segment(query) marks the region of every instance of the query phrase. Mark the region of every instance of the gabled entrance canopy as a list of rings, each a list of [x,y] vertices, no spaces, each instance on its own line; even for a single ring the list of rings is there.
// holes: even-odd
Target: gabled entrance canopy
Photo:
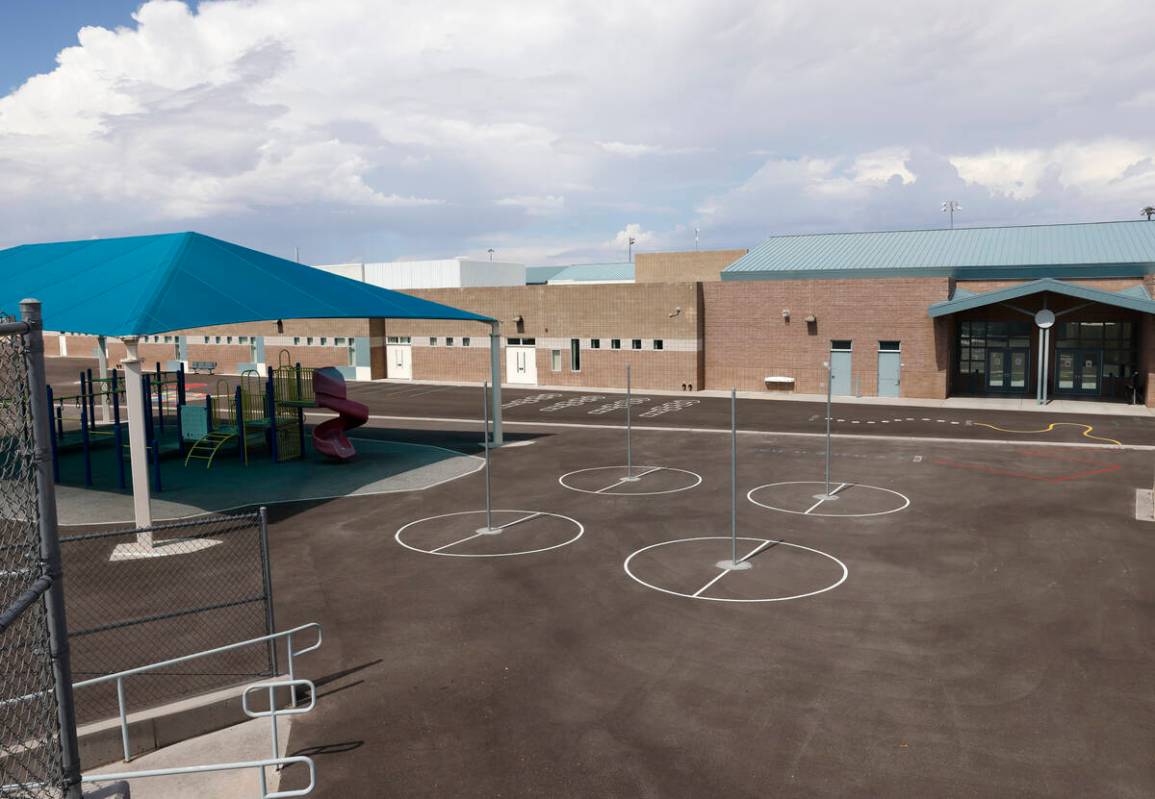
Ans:
[[[1044,278],[1010,287],[977,294],[958,288],[952,298],[929,306],[929,315],[933,318],[1013,300],[1026,296],[1045,292],[1049,292],[1084,300],[1146,313],[1155,313],[1155,302],[1140,286],[1120,292],[1112,292],[1069,283],[1051,278]]]
[[[140,335],[225,324],[303,318],[377,318],[473,321],[490,324],[493,443],[502,443],[499,321],[473,313],[356,281],[194,232],[19,246],[0,251],[0,310],[15,314],[22,299],[33,298],[41,302],[45,329],[124,338],[128,353],[124,367],[136,526],[151,527],[141,365],[136,351]]]

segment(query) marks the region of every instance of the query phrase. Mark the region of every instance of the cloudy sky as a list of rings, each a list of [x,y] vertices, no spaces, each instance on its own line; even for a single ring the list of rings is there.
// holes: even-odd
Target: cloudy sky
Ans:
[[[942,200],[961,201],[960,225],[989,225],[1130,219],[1155,200],[1155,4],[1098,0],[847,3],[843,0],[628,0],[621,2],[550,0],[220,0],[212,1],[53,0],[0,0],[0,244],[192,229],[312,262],[486,254],[536,264],[622,259],[631,233],[642,250],[692,248],[699,227],[702,247],[749,247],[772,233],[943,227]]]

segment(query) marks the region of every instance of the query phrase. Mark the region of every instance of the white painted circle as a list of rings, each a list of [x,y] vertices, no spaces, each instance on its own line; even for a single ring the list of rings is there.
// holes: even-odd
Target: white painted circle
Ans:
[[[814,596],[832,590],[840,585],[847,579],[849,572],[847,566],[839,559],[823,551],[801,545],[779,540],[776,544],[792,547],[817,554],[834,562],[841,568],[842,574],[836,581],[827,586],[809,592],[787,596],[760,598],[726,598],[689,594],[661,587],[645,581],[632,572],[630,568],[631,561],[643,553],[661,547],[682,543],[702,541],[720,541],[727,542],[731,540],[729,536],[704,536],[679,539],[651,544],[636,551],[626,558],[623,567],[627,575],[642,586],[667,594],[690,599],[719,602],[740,603],[760,603],[789,601]],[[738,537],[738,541],[757,542],[761,544],[775,541],[775,539]],[[743,571],[730,569],[722,571]]]
[[[435,520],[466,515],[483,515],[487,512],[484,509],[441,514],[420,519],[410,522],[398,529],[394,537],[397,542],[404,547],[413,551],[437,556],[467,558],[488,558],[535,554],[559,548],[571,544],[581,538],[584,533],[584,525],[571,517],[556,513],[511,509],[491,509],[492,514],[514,513],[553,517],[564,520],[574,525],[577,529],[576,535],[561,543],[535,549],[492,553],[459,553],[424,549],[405,542],[402,535],[405,531],[418,525]],[[478,533],[472,527],[474,535],[492,536],[492,533]]]
[[[1056,320],[1054,312],[1048,309],[1040,309],[1034,316],[1034,320],[1037,326],[1042,329],[1047,329],[1053,326]]]
[[[910,499],[899,492],[889,489],[857,483],[853,484],[854,489],[866,489],[882,492],[893,495],[900,500],[901,504],[894,508],[886,510],[867,513],[825,513],[784,508],[760,502],[754,498],[754,493],[764,489],[789,485],[819,485],[825,487],[825,483],[821,481],[785,481],[760,485],[750,490],[747,494],[747,499],[754,504],[771,510],[799,515],[805,515],[823,517],[868,517],[885,515],[903,510],[911,504]]]
[[[603,490],[592,490],[577,487],[566,482],[566,479],[576,475],[609,470],[626,470],[626,465],[615,466],[595,467],[576,470],[562,475],[558,480],[559,484],[568,489],[583,493],[599,495],[620,496],[649,496],[676,493],[694,488],[703,482],[701,475],[688,470],[669,467],[658,467],[642,465],[634,465],[634,472],[644,472],[651,469],[653,473],[660,471],[675,472],[690,476],[692,482],[683,487],[657,491],[615,491],[609,490],[628,483],[635,483],[645,479],[645,473],[631,478],[621,477],[617,483],[611,483]]]

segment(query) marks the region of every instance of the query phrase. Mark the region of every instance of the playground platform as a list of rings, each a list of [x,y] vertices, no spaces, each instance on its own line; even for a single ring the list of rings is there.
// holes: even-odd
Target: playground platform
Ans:
[[[303,459],[278,463],[260,455],[251,457],[247,467],[233,454],[215,460],[210,470],[195,462],[186,467],[181,457],[162,458],[163,492],[152,495],[153,516],[157,521],[262,504],[420,490],[471,474],[482,467],[482,459],[434,446],[358,438],[356,459],[340,463],[327,460],[309,451]],[[131,524],[133,513],[131,493],[119,491],[116,486],[115,449],[109,447],[93,451],[93,487],[83,488],[83,460],[80,452],[63,452],[60,460],[61,480],[56,489],[61,525]]]

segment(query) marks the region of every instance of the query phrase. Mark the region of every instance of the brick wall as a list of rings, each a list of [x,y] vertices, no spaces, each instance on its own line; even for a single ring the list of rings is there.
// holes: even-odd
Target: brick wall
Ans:
[[[720,271],[749,252],[745,248],[727,250],[639,253],[635,257],[635,283],[672,282],[705,282],[720,281]]]
[[[631,362],[637,387],[681,390],[682,385],[701,387],[699,285],[694,283],[654,283],[650,284],[575,285],[415,290],[407,293],[499,319],[503,338],[536,338],[537,379],[540,385],[623,387],[625,362]],[[456,323],[427,320],[385,320],[385,335],[411,337],[414,380],[477,381],[489,378],[489,326],[481,323]],[[581,339],[582,360],[580,373],[570,370],[569,339]],[[551,370],[551,349],[562,349],[563,368],[559,373]],[[632,339],[643,339],[645,349],[637,351],[628,348]],[[625,350],[610,350],[610,339],[622,339]],[[660,338],[667,349],[654,351],[652,341]],[[457,346],[445,347],[445,336],[454,336]],[[590,349],[591,338],[601,339],[601,349]],[[460,347],[462,337],[471,338],[471,347]],[[503,348],[501,369],[504,380],[506,366]],[[438,346],[429,346],[429,337],[437,337]]]
[[[901,394],[906,397],[945,398],[950,360],[950,322],[931,320],[927,307],[947,298],[948,279],[942,278],[801,281],[727,281],[703,284],[706,389],[767,390],[764,381],[768,375],[794,377],[796,393],[825,393],[826,372],[822,365],[827,358],[831,340],[853,340],[853,379],[863,396],[876,394],[878,341],[900,340],[902,348]],[[814,324],[804,322],[809,313],[817,317]],[[789,321],[783,317],[784,308],[790,311]]]

